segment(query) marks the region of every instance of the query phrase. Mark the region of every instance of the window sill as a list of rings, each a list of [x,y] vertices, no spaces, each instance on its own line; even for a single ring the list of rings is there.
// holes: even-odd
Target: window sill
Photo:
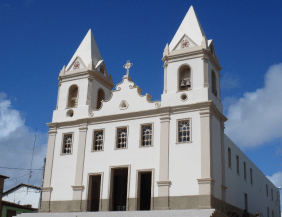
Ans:
[[[149,148],[154,146],[152,145],[148,146],[139,146],[139,148]]]
[[[72,155],[74,153],[62,153],[59,155],[63,156]]]
[[[192,141],[189,141],[185,142],[177,142],[174,144],[185,144],[192,143]]]
[[[103,152],[105,150],[91,150],[91,152]]]
[[[116,148],[113,150],[125,150],[129,148],[127,147],[125,148]]]
[[[176,92],[181,92],[190,91],[193,89],[189,89],[185,90],[179,90]]]

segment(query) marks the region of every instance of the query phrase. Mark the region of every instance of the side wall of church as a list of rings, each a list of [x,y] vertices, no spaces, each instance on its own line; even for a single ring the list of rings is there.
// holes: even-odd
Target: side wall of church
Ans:
[[[245,194],[247,194],[247,198],[248,208],[249,212],[254,213],[259,212],[263,214],[263,216],[267,216],[267,207],[269,207],[269,216],[272,216],[272,209],[274,212],[274,216],[279,216],[279,202],[277,202],[277,192],[278,190],[255,165],[229,138],[226,135],[224,139],[225,149],[225,154],[226,184],[227,188],[226,193],[226,202],[231,205],[239,208],[243,210],[245,209]],[[231,151],[231,167],[229,167],[228,160],[228,147]],[[239,158],[239,173],[237,173],[237,165],[236,154]],[[246,164],[246,180],[244,177],[244,161]],[[251,183],[250,167],[252,170],[252,177],[253,183]],[[271,189],[273,189],[273,200],[272,202]],[[268,185],[268,197],[266,190],[266,185]]]

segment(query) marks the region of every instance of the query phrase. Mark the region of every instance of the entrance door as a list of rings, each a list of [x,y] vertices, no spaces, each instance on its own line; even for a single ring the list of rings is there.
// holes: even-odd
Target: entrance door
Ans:
[[[117,168],[119,169],[113,169],[112,172],[111,195],[111,210],[114,211],[126,211],[127,191],[128,170],[128,168]]]
[[[151,184],[152,176],[152,172],[140,172],[138,176],[139,177],[138,180],[139,181],[138,186],[138,193],[139,191],[138,200],[138,206],[139,210],[150,210],[151,206],[151,188],[152,182]]]
[[[100,193],[101,179],[101,175],[92,175],[91,177],[90,175],[89,185],[90,183],[89,192],[89,211],[99,211]]]

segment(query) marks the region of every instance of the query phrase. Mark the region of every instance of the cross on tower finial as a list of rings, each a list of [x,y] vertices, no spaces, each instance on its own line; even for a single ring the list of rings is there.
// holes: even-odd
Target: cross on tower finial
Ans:
[[[126,76],[129,76],[129,70],[131,67],[132,65],[133,67],[133,63],[130,63],[129,59],[128,61],[127,59],[127,63],[122,66],[126,69],[127,69]]]

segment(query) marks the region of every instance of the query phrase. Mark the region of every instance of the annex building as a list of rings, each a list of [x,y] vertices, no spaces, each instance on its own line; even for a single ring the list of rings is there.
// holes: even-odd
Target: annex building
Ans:
[[[221,68],[212,40],[207,39],[194,10],[191,6],[170,43],[166,45],[163,53],[164,71],[164,87],[161,101],[152,102],[149,94],[141,95],[141,90],[130,77],[130,61],[125,64],[126,73],[115,87],[90,29],[70,61],[60,72],[57,106],[53,114],[52,122],[47,124],[50,129],[40,212],[132,211],[139,210],[155,210],[216,209],[225,214],[230,210],[242,214],[244,209],[253,215],[258,211],[265,217],[278,217],[280,213],[279,191],[252,162],[224,133],[224,122],[228,120],[223,114],[220,87],[220,72]]]

